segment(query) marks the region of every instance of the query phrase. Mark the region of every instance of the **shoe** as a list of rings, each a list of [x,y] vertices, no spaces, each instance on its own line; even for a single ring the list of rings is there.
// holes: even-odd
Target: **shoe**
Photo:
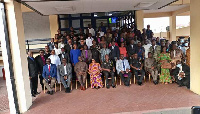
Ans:
[[[47,94],[50,94],[50,91],[47,91]]]
[[[38,95],[42,92],[36,92],[35,95]]]
[[[50,91],[50,95],[53,95],[53,91],[54,90]]]
[[[83,86],[81,86],[80,89],[83,90]]]
[[[111,86],[114,88],[116,88],[116,86],[114,85]]]
[[[67,93],[67,87],[65,90],[65,93]]]
[[[139,84],[141,87],[142,83],[143,82],[138,82],[138,86]]]
[[[84,92],[86,90],[85,86],[83,86],[82,89]]]
[[[157,85],[157,81],[153,81],[154,84]]]
[[[34,94],[32,94],[32,97],[36,97],[36,95]]]
[[[182,85],[177,86],[180,87],[182,87]]]
[[[106,85],[106,88],[109,89],[111,87],[108,85]]]
[[[66,93],[70,93],[70,88],[66,88]]]

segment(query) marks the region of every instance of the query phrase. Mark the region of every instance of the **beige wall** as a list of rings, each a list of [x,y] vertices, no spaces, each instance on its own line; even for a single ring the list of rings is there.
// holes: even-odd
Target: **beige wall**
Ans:
[[[55,38],[54,37],[57,32],[58,28],[58,16],[56,15],[50,15],[49,18],[50,26],[51,38]]]
[[[0,60],[0,66],[3,66],[3,60]],[[1,70],[1,69],[0,68],[0,70]]]
[[[140,11],[136,11],[136,21],[137,29],[141,31],[142,31],[142,30],[144,27],[144,15],[143,10],[138,10]]]

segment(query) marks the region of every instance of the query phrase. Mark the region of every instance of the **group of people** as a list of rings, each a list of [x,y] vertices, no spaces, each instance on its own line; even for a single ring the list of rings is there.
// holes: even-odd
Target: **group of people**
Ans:
[[[81,90],[86,90],[86,81],[89,76],[90,80],[91,88],[95,88],[98,89],[104,86],[109,89],[111,85],[114,89],[116,87],[115,78],[118,75],[125,86],[130,86],[130,81],[134,75],[138,85],[142,85],[143,79],[145,76],[150,74],[153,78],[153,82],[155,85],[159,83],[167,84],[170,83],[177,83],[180,87],[183,86],[190,88],[190,50],[189,39],[180,38],[176,41],[169,42],[167,39],[153,37],[153,33],[150,29],[150,25],[147,26],[147,29],[143,28],[143,34],[132,25],[129,29],[126,25],[121,28],[117,27],[113,31],[108,26],[107,31],[102,22],[97,32],[89,24],[85,34],[80,28],[78,33],[71,26],[70,30],[61,34],[60,30],[56,31],[58,32],[48,45],[45,46],[45,50],[40,50],[39,55],[34,58],[32,52],[28,52],[28,61],[29,75],[31,83],[31,90],[32,96],[38,95],[37,89],[38,83],[37,85],[38,74],[40,79],[40,84],[44,90],[44,84],[48,91],[47,93],[51,95],[53,94],[52,88],[56,82],[64,84],[65,92],[68,93],[72,90],[70,88],[72,79],[75,79],[79,81]],[[111,78],[111,83],[109,83],[109,78]],[[105,78],[105,83],[102,82]]]

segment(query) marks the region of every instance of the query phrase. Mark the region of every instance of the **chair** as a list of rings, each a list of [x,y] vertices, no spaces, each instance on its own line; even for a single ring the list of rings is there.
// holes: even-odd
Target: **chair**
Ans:
[[[117,82],[116,84],[117,78],[115,76],[115,84],[117,87]],[[106,77],[105,80],[105,88],[107,84],[106,83]],[[108,80],[112,79],[112,77],[109,77]]]
[[[78,80],[76,78],[76,90],[77,88],[77,84]],[[87,88],[87,77],[86,79],[86,90]]]

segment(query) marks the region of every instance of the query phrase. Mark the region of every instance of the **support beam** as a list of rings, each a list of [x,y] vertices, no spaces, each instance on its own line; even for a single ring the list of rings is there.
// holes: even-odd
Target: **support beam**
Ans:
[[[59,30],[58,23],[58,16],[56,15],[50,15],[49,18],[50,26],[51,38],[54,38],[56,33],[57,33],[58,28]]]
[[[170,15],[170,41],[176,41],[176,15],[172,15],[171,17]]]
[[[30,82],[28,72],[28,67],[26,49],[25,45],[24,30],[23,21],[22,17],[21,4],[13,0],[5,0],[5,4],[6,12],[8,27],[9,38],[11,47],[10,47],[12,58],[13,59],[9,61],[12,61],[13,65],[13,69],[15,81],[16,88],[17,92],[17,96],[19,107],[20,113],[23,113],[27,111],[32,104],[32,100],[30,88]],[[8,85],[7,86],[9,89]]]
[[[136,11],[136,21],[137,29],[141,31],[142,31],[142,30],[144,27],[144,14],[143,10],[138,10],[140,11]]]
[[[191,55],[190,64],[190,74],[191,72],[190,79],[190,87],[193,92],[199,94],[200,96],[200,78],[199,74],[200,62],[199,56],[200,58],[200,52],[199,47],[200,49],[199,41],[200,43],[199,35],[199,31],[200,21],[199,23],[200,17],[200,12],[199,14],[200,6],[199,8],[200,4],[200,0],[191,0],[190,3],[191,1],[190,8],[190,15],[191,13],[190,18],[191,18],[190,23],[190,27],[191,31],[190,29],[191,42],[190,47],[191,45],[190,57]]]

